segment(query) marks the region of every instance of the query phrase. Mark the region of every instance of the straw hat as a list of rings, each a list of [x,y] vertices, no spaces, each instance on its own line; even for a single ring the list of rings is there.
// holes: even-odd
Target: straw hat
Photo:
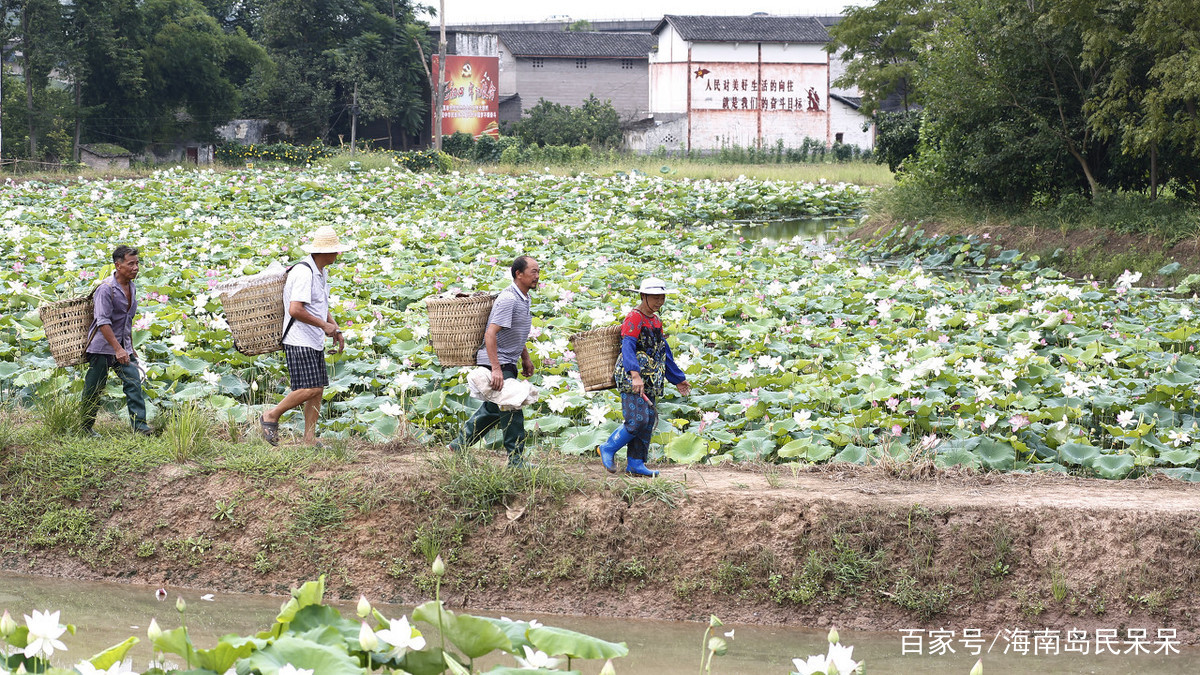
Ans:
[[[351,249],[355,246],[350,243],[342,244],[334,229],[330,226],[322,226],[312,233],[311,238],[311,243],[299,247],[307,253],[341,253]]]
[[[659,295],[672,294],[678,292],[674,289],[668,290],[664,281],[655,277],[648,277],[642,281],[639,288],[629,288],[628,290],[642,294],[655,295]]]

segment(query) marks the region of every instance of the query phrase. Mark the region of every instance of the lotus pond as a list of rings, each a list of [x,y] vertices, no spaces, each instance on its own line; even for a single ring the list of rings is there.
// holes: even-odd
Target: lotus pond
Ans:
[[[725,183],[648,177],[425,175],[396,171],[345,173],[310,171],[162,172],[136,181],[7,184],[0,196],[0,281],[7,289],[0,321],[0,377],[5,405],[82,389],[82,370],[55,370],[36,311],[41,302],[83,293],[112,268],[108,255],[118,242],[142,248],[136,345],[147,371],[149,400],[160,410],[193,401],[220,418],[245,423],[286,390],[286,377],[280,356],[247,358],[235,353],[213,288],[219,281],[300,258],[303,235],[328,222],[359,246],[332,267],[333,311],[347,330],[348,351],[333,358],[321,433],[383,439],[404,428],[428,443],[446,440],[474,408],[461,370],[440,368],[430,346],[423,298],[439,292],[499,290],[508,283],[508,263],[519,253],[537,257],[544,273],[535,297],[531,343],[543,399],[527,413],[527,424],[540,451],[586,454],[620,422],[619,402],[613,392],[582,393],[567,338],[578,331],[619,322],[637,298],[622,290],[653,273],[679,286],[662,313],[675,353],[696,389],[689,399],[667,394],[654,450],[677,462],[868,462],[925,455],[941,466],[961,465],[996,470],[1050,470],[1117,478],[1157,471],[1196,480],[1200,362],[1195,355],[1196,303],[1139,287],[1131,274],[1111,286],[1063,280],[1053,269],[1002,269],[969,282],[929,274],[916,264],[888,269],[805,247],[804,241],[742,237],[743,221],[854,214],[868,194],[856,186],[739,180]]]
[[[178,646],[180,636],[172,630],[182,617],[175,609],[176,597],[185,598],[188,636],[196,648],[208,652],[220,640],[233,657],[240,642],[254,642],[236,635],[252,635],[275,624],[284,597],[215,593],[191,589],[175,589],[156,600],[155,588],[121,583],[54,579],[7,573],[0,581],[0,610],[8,610],[17,624],[34,611],[52,609],[60,612],[60,621],[78,626],[75,633],[60,635],[67,651],[55,650],[50,662],[67,667],[135,636],[139,641],[123,653],[132,668],[113,666],[114,672],[141,671],[164,648]],[[512,614],[523,629],[543,624],[626,645],[629,653],[612,661],[619,675],[695,675],[706,623],[525,614]],[[1123,654],[1027,653],[1006,649],[1007,638],[1001,638],[983,654],[986,672],[1036,672],[1048,675],[1086,672],[1101,675],[1152,672],[1164,675],[1194,672],[1195,648],[1182,645],[1176,653],[1127,655]],[[711,673],[728,675],[794,672],[793,657],[826,652],[828,631],[786,626],[724,625],[715,632],[726,641],[727,653],[713,658]],[[852,645],[854,658],[865,663],[865,673],[919,672],[925,675],[966,675],[979,657],[952,640],[956,653],[904,652],[901,632],[878,633],[840,630],[841,644]],[[359,626],[354,602],[326,601],[325,605],[348,620],[341,643],[349,652],[358,650]],[[510,653],[486,655],[477,661],[478,671],[517,664]],[[411,616],[414,608],[373,602],[373,609],[391,619]],[[427,651],[439,642],[435,626],[415,620],[410,625],[422,631]],[[155,644],[145,636],[152,617],[166,633],[162,646]],[[312,667],[311,654],[293,644],[291,654],[296,665]],[[599,673],[602,661],[575,660],[575,672]],[[324,624],[343,626],[332,611],[322,610]],[[171,652],[163,660],[182,666],[184,658]],[[510,630],[512,626],[505,620],[487,619]],[[326,661],[325,672],[337,672]]]

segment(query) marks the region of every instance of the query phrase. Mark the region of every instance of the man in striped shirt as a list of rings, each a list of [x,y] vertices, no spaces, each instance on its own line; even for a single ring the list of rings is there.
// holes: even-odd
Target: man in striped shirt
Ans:
[[[477,355],[477,364],[491,369],[493,390],[501,390],[505,379],[516,379],[518,359],[525,378],[533,374],[533,364],[526,345],[532,325],[530,291],[537,288],[540,272],[538,263],[531,256],[521,255],[511,265],[513,284],[500,293],[491,310],[483,344]],[[468,421],[459,436],[449,446],[457,452],[476,443],[492,428],[502,429],[509,467],[521,467],[525,465],[523,454],[526,436],[523,410],[504,411],[494,403],[484,402]]]

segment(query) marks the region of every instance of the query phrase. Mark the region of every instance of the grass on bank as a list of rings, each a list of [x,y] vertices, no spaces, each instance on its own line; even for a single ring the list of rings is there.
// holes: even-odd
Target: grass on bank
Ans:
[[[931,194],[915,185],[902,184],[890,189],[877,191],[867,204],[871,217],[855,236],[869,241],[900,225],[923,230],[931,237],[940,234],[983,235],[988,232],[993,239],[1005,232],[1005,247],[1018,249],[1028,257],[1038,255],[1043,266],[1050,266],[1069,276],[1113,280],[1126,270],[1143,273],[1143,285],[1172,285],[1186,274],[1200,271],[1200,206],[1176,199],[1170,193],[1152,201],[1139,193],[1104,193],[1095,202],[1081,195],[1069,195],[1054,203],[1044,199],[1026,207],[957,201]],[[1157,272],[1175,261],[1177,271],[1165,276]]]
[[[677,179],[685,178],[731,181],[743,176],[755,180],[818,182],[822,180],[833,183],[842,182],[873,186],[889,186],[894,183],[890,169],[869,161],[796,163],[724,164],[706,158],[657,158],[648,156],[628,155],[614,161],[607,156],[593,160],[565,163],[511,164],[479,163],[455,159],[455,170],[465,173],[478,171],[508,175],[519,175],[531,173],[548,173],[561,176],[577,176],[581,174],[606,175],[636,171],[649,175]],[[324,166],[343,171],[355,168],[362,170],[378,170],[396,166],[392,157],[384,153],[359,152],[352,156],[344,151],[320,162]]]

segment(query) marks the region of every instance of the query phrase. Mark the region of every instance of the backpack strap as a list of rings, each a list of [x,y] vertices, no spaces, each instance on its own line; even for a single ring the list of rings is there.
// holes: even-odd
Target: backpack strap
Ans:
[[[289,321],[285,328],[281,337],[281,341],[286,338],[296,321],[295,317],[289,316]],[[302,260],[288,267],[284,275],[289,275],[292,269],[298,265],[303,265],[309,268],[315,276],[316,272],[306,261]]]

